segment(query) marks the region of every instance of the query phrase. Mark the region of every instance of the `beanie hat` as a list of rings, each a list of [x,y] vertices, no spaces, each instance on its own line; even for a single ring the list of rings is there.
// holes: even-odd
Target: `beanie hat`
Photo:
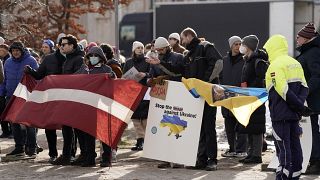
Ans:
[[[257,49],[259,42],[259,40],[256,35],[247,35],[249,36],[245,36],[242,40],[242,44],[247,46],[247,47],[253,51],[255,51]]]
[[[97,45],[98,44],[94,42],[90,42],[85,49],[85,52],[89,52],[89,50],[93,47],[99,46]]]
[[[64,33],[60,33],[57,38],[57,42],[56,43],[58,44],[61,38],[66,36],[66,34]]]
[[[178,40],[180,43],[180,35],[177,33],[174,33],[170,34],[168,39],[172,38]]]
[[[86,39],[82,39],[84,40],[81,40],[78,44],[82,46],[83,50],[88,46],[88,43]]]
[[[154,44],[154,48],[157,49],[158,49],[170,46],[170,45],[166,38],[162,37],[158,37],[155,42]]]
[[[14,42],[13,42],[9,49],[9,52],[12,53],[12,49],[18,49],[22,52],[24,52],[24,44],[20,41],[16,41]]]
[[[54,42],[53,41],[49,39],[45,39],[43,42],[43,44],[47,44],[50,48],[51,50],[54,46]]]
[[[5,43],[5,42],[4,38],[0,36],[0,45]]]
[[[311,39],[316,36],[317,36],[318,33],[316,31],[313,23],[309,23],[307,24],[298,32],[298,36],[300,36],[307,39]]]
[[[134,52],[136,48],[141,47],[143,47],[144,50],[144,46],[141,42],[137,41],[134,41],[132,47],[132,52]]]
[[[228,41],[229,43],[230,49],[234,43],[237,42],[241,42],[241,38],[238,36],[233,36],[231,37],[230,37]]]
[[[9,46],[6,44],[0,44],[0,48],[6,49],[8,51],[9,50]]]
[[[92,46],[89,50],[88,48],[88,53],[86,55],[87,59],[89,55],[92,54],[97,54],[101,59],[101,61],[102,59],[105,63],[107,60],[104,54],[102,49],[100,47],[96,46]]]

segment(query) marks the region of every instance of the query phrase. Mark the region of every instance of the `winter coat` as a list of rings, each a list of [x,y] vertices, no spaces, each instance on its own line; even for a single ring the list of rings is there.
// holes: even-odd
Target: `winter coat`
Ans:
[[[266,68],[262,63],[257,63],[256,65],[256,61],[260,59],[267,60],[268,60],[268,56],[263,51],[259,50],[256,50],[250,57],[246,57],[244,58],[245,62],[243,68],[241,82],[242,83],[246,82],[248,87],[253,87],[264,88],[264,84],[265,74],[267,69]],[[237,131],[240,133],[256,134],[260,134],[265,132],[265,124],[266,120],[265,116],[266,110],[265,104],[263,104],[253,112],[250,118],[249,123],[247,127],[245,127],[239,124],[237,126]]]
[[[181,81],[182,73],[183,75],[184,66],[184,62],[183,55],[179,53],[176,53],[172,51],[168,51],[167,53],[160,58],[160,64],[158,65],[151,65],[150,68],[150,73],[149,73],[151,77],[156,77],[165,75],[169,75],[170,76],[170,80],[175,81]]]
[[[310,108],[315,112],[320,113],[320,36],[318,36],[310,42],[306,44],[304,44],[300,47],[296,49],[301,52],[299,56],[298,55],[296,59],[301,63],[304,73],[309,89],[309,94],[307,98],[307,103]]]
[[[33,69],[28,73],[31,75],[36,79],[39,80],[44,78],[45,76],[52,75],[62,74],[63,64],[65,62],[66,58],[61,54],[59,50],[58,50],[53,53],[46,56],[44,58],[42,62],[37,70],[33,70]]]
[[[108,59],[106,65],[110,66],[115,74],[116,74],[117,78],[121,78],[123,74],[121,67],[121,65],[117,60],[113,59],[109,59],[109,61]]]
[[[74,73],[77,74],[98,74],[105,73],[110,74],[110,76],[114,78],[115,76],[115,74],[109,66],[104,64],[99,64],[95,66],[91,69],[89,69],[84,63],[77,72]]]
[[[146,60],[144,56],[140,57],[137,57],[131,58],[127,60],[124,66],[123,71],[124,74],[133,67],[134,67],[138,70],[137,71],[146,73],[147,75],[146,77],[141,80],[140,81],[139,83],[146,86],[147,84],[147,79],[149,76],[150,64],[145,61]]]
[[[304,109],[304,103],[307,97],[308,91],[307,84],[305,79],[303,70],[301,64],[296,60],[288,56],[288,45],[286,40],[283,36],[277,35],[268,40],[264,47],[266,49],[269,56],[270,65],[267,71],[266,76],[266,82],[268,93],[270,115],[272,121],[297,121],[301,119],[299,112],[302,112]]]
[[[82,66],[83,62],[83,58],[85,54],[84,51],[81,51],[79,46],[71,53],[66,55],[66,59],[63,64],[62,67],[62,74],[72,74],[76,72]]]
[[[137,57],[131,58],[127,60],[124,66],[123,73],[125,73],[130,69],[133,67],[135,67],[139,72],[143,72],[147,74],[147,76],[141,80],[140,81],[139,83],[146,86],[147,84],[147,77],[149,77],[149,73],[150,65],[146,62],[144,57],[143,56],[138,58]],[[133,114],[131,118],[132,119],[147,119],[148,115],[149,105],[150,101],[148,100],[142,100],[138,106],[136,110]]]
[[[18,59],[14,58],[13,56],[6,60],[5,64],[4,65],[4,76],[5,78],[3,83],[1,84],[0,89],[0,96],[4,96],[11,97],[22,78],[24,73],[24,67],[27,65],[31,66],[34,70],[38,68],[38,64],[34,57],[31,56],[29,52],[25,49],[24,49],[20,58]]]
[[[184,71],[184,77],[189,78],[195,78],[208,82],[215,66],[216,61],[222,58],[220,54],[217,50],[214,45],[206,41],[202,42],[197,38],[193,38],[191,42],[187,47],[188,52],[184,59],[185,66]],[[213,80],[212,79],[211,83],[218,83],[218,79],[217,78]]]
[[[243,55],[239,53],[239,54],[232,58],[235,58],[234,64],[231,60],[232,53],[231,52],[227,52],[229,53],[224,57],[223,58],[223,68],[221,78],[221,82],[223,85],[227,85],[236,86],[240,87],[241,83],[241,76],[244,63],[243,56]],[[226,118],[234,117],[233,113],[227,109],[223,107],[221,108],[223,117]]]

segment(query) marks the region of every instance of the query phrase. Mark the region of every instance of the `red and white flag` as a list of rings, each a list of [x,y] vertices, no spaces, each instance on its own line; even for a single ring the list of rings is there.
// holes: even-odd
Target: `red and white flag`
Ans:
[[[77,75],[52,75],[46,77],[37,84],[35,80],[30,75],[25,75],[17,87],[11,100],[9,105],[2,115],[2,119],[17,123],[23,124],[29,126],[48,129],[59,129],[64,125],[79,129],[92,135],[114,148],[115,148],[134,111],[144,96],[147,88],[136,82],[131,80],[111,79],[105,74],[95,74],[93,75],[83,74]]]

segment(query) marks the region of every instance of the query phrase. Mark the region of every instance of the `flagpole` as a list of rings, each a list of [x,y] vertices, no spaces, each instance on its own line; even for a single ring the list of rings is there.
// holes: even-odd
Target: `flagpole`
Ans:
[[[119,0],[114,0],[115,16],[115,52],[116,50],[115,55],[115,59],[119,60],[119,19],[118,21],[119,17]]]

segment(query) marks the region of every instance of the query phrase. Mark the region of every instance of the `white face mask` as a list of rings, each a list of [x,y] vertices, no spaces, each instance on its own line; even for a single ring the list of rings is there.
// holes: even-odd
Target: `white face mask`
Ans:
[[[241,54],[246,54],[247,52],[247,48],[241,45],[239,49],[239,50]]]
[[[99,63],[100,59],[99,57],[90,57],[89,60],[92,66],[93,65],[97,65]]]

